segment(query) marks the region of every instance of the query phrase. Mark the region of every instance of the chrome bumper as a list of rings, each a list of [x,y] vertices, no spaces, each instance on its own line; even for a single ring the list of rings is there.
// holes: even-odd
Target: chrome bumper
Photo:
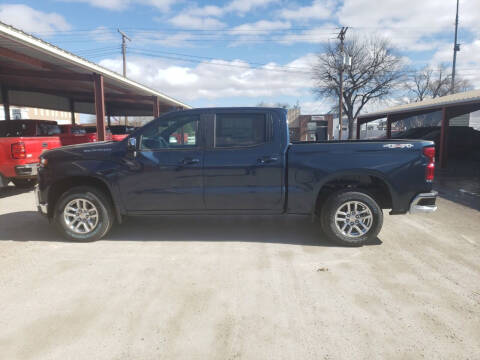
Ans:
[[[21,165],[15,166],[15,170],[16,176],[21,177],[36,177],[38,172],[38,168],[39,164],[38,163],[35,163],[31,164]]]
[[[416,196],[411,202],[409,212],[413,214],[414,213],[428,213],[433,212],[437,210],[436,202],[436,198],[439,193],[435,191],[432,191],[428,193],[421,193]]]
[[[40,201],[40,197],[39,188],[38,184],[34,186],[35,201],[36,205],[38,212],[39,212],[43,215],[47,215],[48,213],[48,204],[46,203],[41,203]]]

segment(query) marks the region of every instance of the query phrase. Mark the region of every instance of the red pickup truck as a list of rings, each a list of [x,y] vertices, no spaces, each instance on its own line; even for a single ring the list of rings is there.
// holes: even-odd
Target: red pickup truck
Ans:
[[[87,142],[96,142],[98,141],[98,137],[97,130],[96,126],[85,126],[82,128],[84,128],[89,139]],[[105,141],[112,141],[112,134],[109,128],[106,128],[105,135]]]
[[[114,125],[109,127],[110,130],[112,134],[112,140],[115,141],[121,141],[127,137],[128,135],[136,130],[136,128],[132,126],[118,125]]]
[[[62,146],[59,139],[60,129],[56,122],[39,120],[12,120],[8,121],[0,121],[0,187],[7,186],[11,180],[18,187],[27,187],[32,186],[36,183],[37,169],[39,161],[39,156],[45,151]]]
[[[59,135],[62,146],[71,145],[94,142],[98,141],[97,129],[93,126],[87,126],[89,127],[68,124],[66,125],[59,125],[61,130],[61,134]],[[106,140],[112,140],[112,135],[107,128],[106,133]]]

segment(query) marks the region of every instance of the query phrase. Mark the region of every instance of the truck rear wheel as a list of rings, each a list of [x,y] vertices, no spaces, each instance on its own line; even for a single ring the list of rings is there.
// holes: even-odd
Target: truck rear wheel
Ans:
[[[336,192],[329,196],[322,208],[321,213],[321,221],[322,227],[326,235],[332,240],[340,245],[349,246],[360,246],[375,239],[380,231],[383,223],[383,214],[382,210],[375,200],[368,194],[360,190],[351,190],[350,189]]]
[[[111,203],[102,192],[93,187],[82,186],[73,188],[61,195],[56,204],[54,212],[54,221],[58,229],[63,236],[69,240],[86,242],[99,240],[108,233],[113,223],[114,218]]]

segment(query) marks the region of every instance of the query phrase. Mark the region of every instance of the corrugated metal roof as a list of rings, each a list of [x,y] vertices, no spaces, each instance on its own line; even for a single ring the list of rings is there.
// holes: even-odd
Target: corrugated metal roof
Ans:
[[[445,106],[465,104],[475,102],[480,102],[480,89],[465,92],[457,93],[441,97],[431,99],[427,99],[419,102],[411,103],[392,107],[379,111],[371,113],[363,114],[357,117],[359,120],[372,119],[385,117],[390,114],[404,113],[431,109],[433,110],[437,108],[439,109]]]
[[[83,73],[95,73],[103,75],[105,81],[121,88],[124,88],[138,94],[145,95],[157,96],[161,102],[175,107],[190,108],[190,106],[182,102],[172,98],[158,91],[124,77],[118,73],[114,72],[65,50],[34,36],[26,33],[7,24],[0,22],[0,38],[2,47],[11,48],[26,55],[48,61],[55,65],[59,65],[72,71]]]

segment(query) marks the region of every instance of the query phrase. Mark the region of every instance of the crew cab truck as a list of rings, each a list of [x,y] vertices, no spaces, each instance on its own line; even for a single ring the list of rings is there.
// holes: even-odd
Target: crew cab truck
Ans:
[[[68,124],[60,125],[61,133],[59,136],[62,146],[79,144],[89,142],[93,142],[92,138],[94,134],[87,134],[85,128],[76,125]]]
[[[56,122],[39,120],[10,120],[6,121],[0,121],[0,188],[8,185],[11,180],[17,187],[30,187],[35,184],[37,177],[37,170],[40,156],[44,151],[61,146],[58,136],[60,131]]]
[[[408,212],[430,212],[435,210],[436,193],[432,189],[434,166],[434,142],[420,140],[344,141],[290,143],[285,110],[271,108],[212,108],[172,112],[158,118],[131,134],[121,142],[86,144],[52,150],[42,155],[36,192],[39,211],[47,216],[67,239],[86,241],[99,239],[107,234],[114,222],[121,222],[125,216],[191,214],[301,214],[320,218],[319,223],[328,237],[343,245],[358,246],[375,238],[382,227],[383,217],[382,209],[391,209],[390,214],[404,214]]]

